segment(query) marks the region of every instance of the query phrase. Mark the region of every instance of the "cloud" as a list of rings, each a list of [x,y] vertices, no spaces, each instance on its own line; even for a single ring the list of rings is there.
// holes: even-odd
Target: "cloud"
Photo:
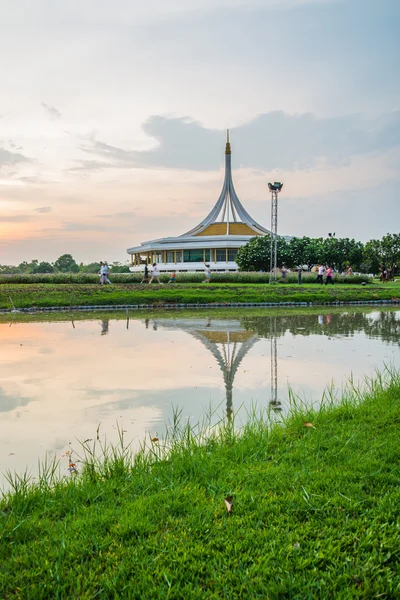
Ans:
[[[25,184],[43,184],[48,183],[48,181],[39,176],[33,175],[31,176],[23,176],[18,178],[18,182],[19,181]],[[57,183],[56,181],[52,181],[52,183]]]
[[[279,110],[259,115],[253,120],[231,130],[231,141],[236,163],[242,166],[265,170],[284,169],[289,170],[313,168],[323,163],[329,166],[345,166],[355,155],[384,152],[400,146],[400,110],[372,119],[364,119],[356,115],[328,118],[319,118],[312,114],[290,115]],[[105,163],[97,161],[82,161],[76,169],[119,168],[136,168],[140,167],[173,168],[196,170],[214,170],[221,160],[225,132],[204,127],[193,119],[186,117],[173,118],[162,116],[152,116],[143,125],[144,132],[155,141],[156,147],[146,151],[126,150],[92,138],[80,148],[84,151],[109,162]]]
[[[27,222],[32,220],[32,216],[23,214],[25,215],[18,215],[4,216],[0,215],[0,223],[20,223]]]
[[[5,389],[0,388],[0,413],[9,412],[14,410],[17,408],[22,407],[27,405],[31,402],[31,398],[24,398],[20,396],[15,396],[9,395],[3,390]]]
[[[7,150],[3,147],[0,147],[0,168],[5,165],[8,166],[13,166],[22,163],[28,163],[32,160],[18,152],[12,152]]]
[[[52,210],[52,208],[48,206],[43,206],[45,207],[39,207],[35,209],[35,212],[42,213],[50,213]]]
[[[77,166],[66,169],[67,172],[82,171],[101,171],[101,170],[114,167],[114,165],[103,161],[91,160],[83,160],[81,161],[75,161],[78,163]]]
[[[63,231],[76,232],[90,232],[90,231],[98,233],[101,232],[122,232],[126,231],[130,229],[129,225],[125,224],[116,224],[111,222],[109,223],[103,221],[102,223],[94,222],[81,223],[79,222],[64,222],[61,224],[61,228]]]
[[[44,109],[49,118],[53,120],[57,120],[62,118],[62,115],[60,111],[54,107],[51,106],[46,104],[47,103],[42,102],[41,105]]]

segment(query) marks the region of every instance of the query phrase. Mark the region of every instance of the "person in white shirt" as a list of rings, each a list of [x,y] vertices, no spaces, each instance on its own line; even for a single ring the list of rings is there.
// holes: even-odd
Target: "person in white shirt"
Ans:
[[[325,272],[325,269],[323,265],[319,265],[318,270],[318,274],[317,278],[318,282],[319,283],[323,284],[323,276]]]
[[[210,283],[211,276],[211,272],[210,265],[205,263],[205,279],[204,283]]]
[[[159,276],[159,271],[156,263],[153,263],[153,265],[152,274],[150,279],[149,284],[151,284],[154,278],[157,279],[158,282],[161,286],[161,284]]]
[[[105,261],[101,267],[100,274],[101,272],[101,284],[102,284],[106,283],[111,284],[111,280],[110,282],[108,275],[109,275],[109,267],[107,263],[107,261]]]

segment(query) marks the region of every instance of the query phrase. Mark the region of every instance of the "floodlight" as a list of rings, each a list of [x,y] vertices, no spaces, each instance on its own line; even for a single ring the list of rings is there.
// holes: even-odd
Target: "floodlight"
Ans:
[[[280,192],[283,186],[283,183],[279,182],[275,182],[273,183],[268,183],[268,188],[269,186],[270,191]]]

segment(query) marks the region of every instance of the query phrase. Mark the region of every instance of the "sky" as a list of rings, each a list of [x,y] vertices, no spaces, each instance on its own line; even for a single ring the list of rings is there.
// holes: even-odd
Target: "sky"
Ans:
[[[259,222],[269,228],[270,208],[267,181],[284,181],[279,201],[279,234],[319,237],[331,232],[363,241],[400,230],[400,36],[400,2],[394,0],[169,0],[69,0],[18,0],[0,0],[0,264],[13,264],[34,259],[52,262],[63,253],[71,253],[78,262],[128,260],[126,249],[149,239],[183,234],[203,219],[215,203],[222,188],[226,128],[230,129],[234,186],[246,210]]]

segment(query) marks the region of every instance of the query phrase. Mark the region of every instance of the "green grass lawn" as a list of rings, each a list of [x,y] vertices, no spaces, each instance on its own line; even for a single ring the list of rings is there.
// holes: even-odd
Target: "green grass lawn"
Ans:
[[[389,300],[393,298],[400,298],[400,284],[369,284],[365,286],[348,284],[330,286],[279,284],[275,285],[245,284],[170,284],[163,285],[117,284],[108,287],[95,284],[83,284],[70,283],[66,284],[0,284],[0,309],[11,309],[14,305],[17,309],[37,307],[91,305],[142,304],[153,304],[161,306],[167,303],[232,303],[247,302],[251,303],[264,302],[312,302],[321,303],[325,302],[367,300]]]
[[[88,447],[88,465],[66,482],[49,485],[49,476],[32,488],[20,482],[13,494],[0,501],[0,598],[80,598],[228,599],[257,598],[321,599],[400,598],[400,461],[399,438],[400,410],[400,377],[393,373],[389,381],[370,381],[367,391],[346,392],[339,407],[325,406],[318,411],[296,412],[284,423],[271,426],[268,420],[255,417],[239,434],[228,424],[209,434],[176,428],[167,441],[167,452],[159,448],[159,441],[149,442],[149,450],[133,459],[126,450],[110,451],[99,463],[94,460]],[[224,500],[231,496],[234,506],[229,514]]]

